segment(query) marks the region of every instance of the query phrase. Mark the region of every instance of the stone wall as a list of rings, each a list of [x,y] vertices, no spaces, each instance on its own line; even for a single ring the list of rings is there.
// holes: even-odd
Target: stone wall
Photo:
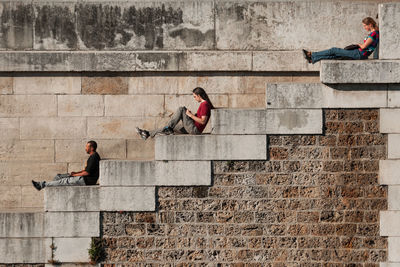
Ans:
[[[379,211],[387,209],[387,188],[378,184],[379,159],[386,159],[387,136],[379,133],[379,111],[375,109],[324,109],[324,135],[269,135],[268,161],[214,161],[212,187],[158,187],[158,209],[156,213],[103,212],[101,232],[106,244],[107,257],[105,267],[119,262],[125,266],[136,266],[150,264],[154,266],[358,266],[379,266],[379,262],[386,261],[387,239],[379,236]]]

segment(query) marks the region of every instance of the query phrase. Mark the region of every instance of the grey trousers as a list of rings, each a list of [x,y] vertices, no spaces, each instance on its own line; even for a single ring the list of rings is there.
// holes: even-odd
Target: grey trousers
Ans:
[[[43,187],[54,186],[82,186],[86,185],[83,176],[78,176],[74,177],[69,175],[70,174],[57,174],[53,179],[53,181],[47,182],[41,182],[41,186]]]
[[[190,118],[190,117],[186,115],[186,107],[179,107],[175,113],[173,115],[171,119],[167,124],[166,127],[170,127],[170,128],[174,129],[177,124],[181,121],[182,121],[184,129],[185,129],[187,133],[192,134],[201,134],[198,130],[194,123],[194,120]],[[154,137],[158,134],[162,133],[165,127],[151,131],[150,132],[150,137]]]

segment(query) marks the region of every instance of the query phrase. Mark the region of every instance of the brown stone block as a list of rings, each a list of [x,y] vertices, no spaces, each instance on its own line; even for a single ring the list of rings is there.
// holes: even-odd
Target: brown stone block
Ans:
[[[377,224],[358,224],[357,227],[356,231],[354,231],[353,234],[356,232],[357,235],[366,236],[368,237],[373,236],[379,236],[379,225]]]
[[[351,150],[351,155],[352,159],[385,159],[386,157],[386,150],[384,146],[375,146],[371,147],[367,147],[353,148]]]
[[[384,199],[371,199],[367,201],[365,201],[366,205],[368,204],[368,208],[371,210],[387,210],[387,200],[386,198]]]
[[[344,164],[344,171],[349,172],[360,172],[364,170],[364,166],[363,161],[360,161],[355,160],[351,161],[345,161]]]
[[[289,225],[288,229],[287,231],[288,235],[293,236],[300,236],[309,235],[311,230],[309,225],[303,224],[296,224],[294,225]]]
[[[316,236],[320,236],[333,235],[335,234],[335,225],[329,224],[315,224],[311,226],[311,234]]]
[[[228,94],[229,102],[228,106],[231,108],[265,108],[265,93],[263,94]]]
[[[300,171],[300,165],[301,167],[300,161],[283,161],[282,163],[282,167],[283,171],[288,172],[295,172]]]
[[[344,217],[344,212],[342,211],[328,211],[325,210],[321,211],[320,220],[322,222],[342,222]]]
[[[364,125],[364,131],[368,133],[379,133],[379,123],[377,121],[374,121],[370,122],[365,122]]]
[[[1,76],[0,79],[0,95],[14,94],[13,93],[13,77],[9,76]]]
[[[288,150],[286,148],[278,147],[271,147],[269,152],[270,154],[269,156],[271,160],[284,160],[288,158]]]
[[[344,170],[344,162],[342,161],[327,161],[323,163],[325,164],[324,165],[323,170],[327,172],[340,172]]]
[[[370,261],[378,263],[387,261],[387,251],[386,249],[384,250],[373,250],[369,251],[369,257]]]
[[[345,211],[344,216],[344,222],[353,223],[358,223],[363,221],[364,217],[364,212],[362,211]]]
[[[388,241],[387,237],[373,236],[375,237],[368,237],[363,240],[363,246],[367,248],[378,249],[387,249],[388,245]]]
[[[387,198],[387,190],[388,190],[387,186],[383,186],[375,185],[373,186],[366,186],[364,187],[365,193],[365,197],[368,198]]]
[[[22,203],[21,194],[22,190],[22,186],[1,186],[0,189],[0,210],[9,210],[15,208],[20,208]]]
[[[378,223],[379,221],[379,211],[365,211],[364,214],[364,221],[367,223]]]
[[[337,225],[336,226],[336,235],[345,236],[353,236],[357,229],[357,224],[339,224]]]
[[[140,236],[145,235],[146,231],[146,228],[144,224],[127,224],[125,230],[128,235],[135,236]]]
[[[334,146],[336,145],[337,137],[334,135],[328,135],[324,136],[320,136],[318,137],[319,143],[319,145],[324,146]]]
[[[316,143],[316,136],[308,135],[292,135],[288,136],[283,136],[282,139],[282,144],[285,145],[302,146],[315,145]]]
[[[102,76],[82,76],[82,94],[111,95],[128,94],[128,77],[124,76],[110,76],[106,77]]]
[[[320,216],[320,212],[302,211],[304,212],[297,212],[297,222],[300,223],[315,223],[319,222]]]
[[[155,146],[154,147],[155,141],[154,139],[149,139],[145,141],[143,140],[135,140],[129,139],[131,140],[127,140],[127,159],[132,160],[153,160],[155,156],[154,152]]]
[[[345,159],[350,159],[350,150],[349,148],[337,147],[332,147],[334,148],[330,148],[330,154],[332,159],[342,159],[347,160]]]

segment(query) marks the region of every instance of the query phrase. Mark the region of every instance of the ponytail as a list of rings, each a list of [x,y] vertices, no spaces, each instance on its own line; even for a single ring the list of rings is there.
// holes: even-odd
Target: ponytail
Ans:
[[[214,109],[215,108],[209,98],[207,94],[204,89],[200,87],[195,87],[197,88],[194,88],[192,92],[197,95],[198,95],[210,105],[211,109]]]

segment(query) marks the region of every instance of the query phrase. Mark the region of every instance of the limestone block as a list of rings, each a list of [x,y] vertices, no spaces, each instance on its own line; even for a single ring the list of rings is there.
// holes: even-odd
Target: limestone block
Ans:
[[[13,77],[5,75],[3,77],[3,74],[0,78],[0,95],[4,95],[13,94]]]
[[[232,108],[265,108],[265,93],[261,94],[228,94],[229,102],[228,106]]]
[[[81,163],[81,168],[80,170],[74,169],[74,171],[80,171],[84,165],[89,157],[85,151],[85,146],[88,140],[56,140],[55,144],[56,162],[66,162]],[[126,158],[126,144],[125,140],[96,140],[98,147],[97,151],[102,159],[122,159]]]
[[[19,186],[1,186],[0,189],[0,209],[3,210],[12,210],[16,208],[20,208],[21,206],[21,187]]]
[[[101,77],[98,73],[97,75],[83,76],[82,79],[82,94],[109,95],[124,94],[128,94],[128,77],[124,76],[119,76],[111,75],[104,77],[104,73]]]
[[[388,187],[388,210],[400,210],[400,185],[391,185],[389,186]]]
[[[99,212],[45,212],[45,224],[44,233],[45,237],[97,237],[100,233]]]
[[[141,53],[136,53],[136,71],[179,71],[179,63],[183,58],[183,53],[175,52],[151,52],[153,53],[145,52]]]
[[[21,118],[21,139],[78,139],[86,137],[86,123],[87,119],[79,117],[57,117],[53,118]]]
[[[391,84],[389,85],[388,86],[388,107],[393,108],[400,108],[400,86],[397,84]]]
[[[40,208],[42,211],[44,204],[44,192],[42,191],[39,192],[31,185],[27,186],[21,186],[21,207],[25,209],[31,209]]]
[[[380,211],[380,234],[381,236],[400,237],[400,228],[398,227],[398,223],[400,220],[400,211],[393,211],[387,210],[389,211]]]
[[[400,185],[400,175],[398,171],[400,164],[400,160],[380,160],[379,163],[379,183],[382,185]]]
[[[400,262],[380,262],[379,265],[381,267],[400,267]]]
[[[252,56],[251,52],[224,52],[220,51],[216,52],[212,51],[203,52],[197,51],[195,52],[189,52],[185,53],[183,62],[179,66],[179,71],[219,71],[223,70],[230,71],[252,71]]]
[[[133,140],[129,139],[131,140],[127,140],[127,159],[132,160],[153,160],[155,156],[155,140],[153,139],[148,139],[145,141],[137,139],[133,139]]]
[[[376,87],[369,85],[332,85],[328,86],[320,83],[304,83],[300,84],[296,83],[283,83],[279,84],[268,84],[266,91],[266,103],[267,108],[276,108],[280,109],[285,108],[362,108],[385,107],[387,106],[387,92],[384,90],[377,90]]]
[[[328,48],[333,45],[343,47],[357,40],[362,40],[366,35],[362,28],[361,21],[366,16],[376,17],[378,7],[374,2],[353,2],[341,1],[337,2],[323,1],[318,3],[303,1],[228,1],[216,1],[216,35],[217,49],[246,50],[299,50],[303,47],[314,51]],[[330,27],[325,27],[323,21],[329,21]],[[343,36],[338,41],[337,36]],[[345,29],[341,25],[348,25]]]
[[[155,211],[156,202],[155,201],[155,187],[100,187],[100,211]]]
[[[373,84],[376,83],[400,83],[400,60],[346,60],[342,61],[336,60],[325,60],[321,62],[321,69],[320,74],[321,82],[326,84],[355,83]]]
[[[68,163],[68,168],[67,172],[69,173],[74,171],[76,172],[78,170],[83,170],[85,167],[86,163],[83,158],[83,161],[79,163]]]
[[[387,146],[388,154],[388,159],[399,159],[400,157],[400,134],[388,134],[388,142]]]
[[[29,264],[27,263],[46,263],[46,250],[49,244],[49,239],[43,238],[22,238],[24,239],[16,238],[0,238],[0,263],[8,263],[12,264],[21,263]]]
[[[262,109],[257,110],[255,109],[217,109],[212,111],[212,133],[215,134],[322,134],[322,121],[323,117],[321,109],[286,109],[278,110],[272,109],[268,110]]]
[[[388,237],[388,261],[393,262],[400,262],[400,253],[399,255],[400,247],[400,237]]]
[[[299,51],[257,51],[253,52],[253,71],[319,71],[320,67],[320,63],[314,64],[309,64],[304,58],[302,51],[298,50]]]
[[[135,128],[137,127],[145,129],[154,129],[157,118],[139,118],[117,117],[101,117],[97,118],[91,118],[88,122],[88,135],[90,138],[99,139],[103,138],[104,139],[138,139],[140,138],[136,132]]]
[[[379,25],[380,31],[379,50],[380,48],[379,55],[380,59],[400,59],[400,52],[397,45],[400,41],[400,3],[384,3],[379,5]]]
[[[42,237],[43,233],[43,229],[44,213],[0,213],[0,238],[7,238],[30,237]]]
[[[20,134],[19,119],[17,118],[0,118],[0,130],[1,128],[0,135],[0,139],[18,139],[20,138]]]
[[[156,150],[155,159],[158,160],[242,160],[266,160],[267,154],[267,140],[265,135],[196,135],[171,135],[169,136],[160,136],[156,138],[155,152]]]
[[[159,116],[163,114],[164,108],[164,96],[160,95],[149,96],[137,95],[116,95],[114,96],[110,95],[105,97],[105,116],[123,116],[140,117]]]
[[[101,161],[100,173],[100,182],[101,186],[149,186],[153,185],[162,186],[190,186],[211,185],[211,162],[207,161],[198,162],[192,161],[170,161],[166,162],[162,161],[114,161]],[[201,172],[197,171],[200,169],[202,170]]]
[[[57,97],[58,103],[58,116],[104,116],[104,96],[94,95],[61,95]]]
[[[57,116],[57,103],[56,96],[46,95],[48,96],[16,95],[0,95],[0,117],[38,117]]]
[[[79,74],[46,74],[44,75],[40,74],[30,75],[22,74],[14,76],[14,94],[33,95],[60,94],[81,94],[81,78]]]
[[[25,161],[28,162],[54,162],[54,141],[50,140],[0,140],[0,151],[3,151],[0,154],[0,161],[15,162]]]
[[[129,78],[129,94],[138,95],[155,95],[168,94],[175,95],[183,93],[190,94],[193,89],[197,86],[196,82],[197,78],[192,76],[183,75],[183,76],[163,74],[164,75],[156,76],[158,75],[135,74],[135,76]]]
[[[400,109],[380,109],[380,132],[383,133],[400,133],[400,122],[394,118],[398,118],[399,115],[400,117]]]
[[[91,242],[91,238],[53,238],[52,242],[56,248],[53,254],[53,258],[60,262],[65,263],[75,262],[84,263],[88,263],[90,260],[88,252]],[[46,258],[46,262],[47,261],[52,259],[51,254]],[[64,264],[61,265],[64,266]]]
[[[45,192],[45,210],[48,211],[99,211],[99,186],[71,186],[69,187],[46,187]]]
[[[135,71],[135,66],[136,54],[130,51],[126,52],[118,51],[114,51],[110,52],[106,51],[98,51],[94,52],[81,52],[79,53],[71,52],[70,60],[71,70],[69,71],[74,71],[73,65],[77,67],[74,69],[80,69],[83,71],[112,72],[131,71]],[[92,89],[99,90],[100,95],[109,92],[111,92],[112,95],[126,90],[125,85],[125,81],[119,85],[108,83],[108,90],[106,86],[107,83],[102,86],[98,84]],[[97,93],[87,89],[90,93],[97,94]],[[83,81],[82,82],[82,93],[84,92]]]
[[[180,95],[176,96],[165,96],[165,110],[168,114],[172,114],[177,111],[177,110],[180,106],[184,106],[188,109],[192,111],[192,113],[196,113],[197,110],[199,106],[199,103],[193,100],[193,95]],[[228,107],[229,105],[229,97],[226,95],[209,95],[209,97],[215,107]]]

